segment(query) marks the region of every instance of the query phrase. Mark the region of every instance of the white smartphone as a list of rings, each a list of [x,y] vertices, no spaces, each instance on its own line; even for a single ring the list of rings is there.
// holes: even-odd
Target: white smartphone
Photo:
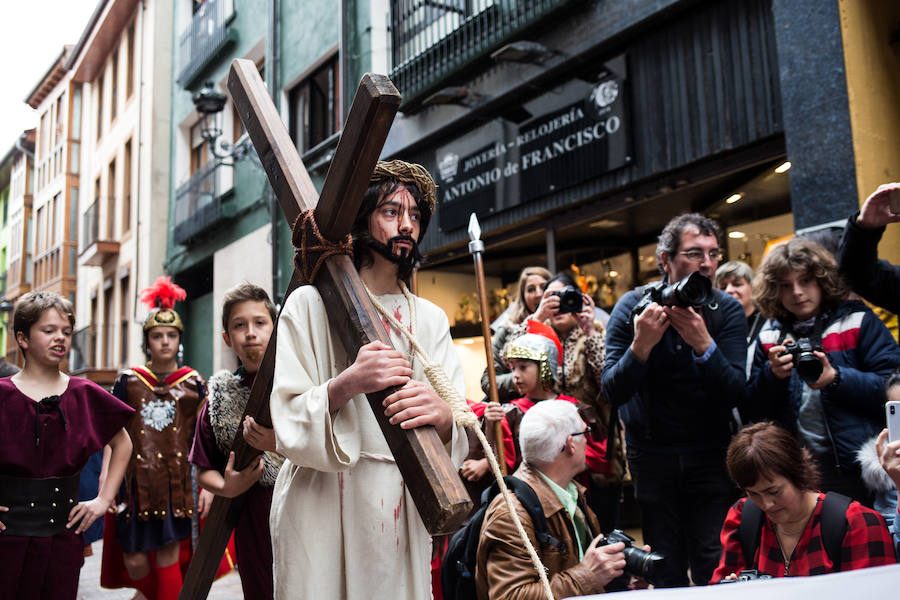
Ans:
[[[885,406],[889,440],[890,442],[900,440],[900,401],[888,401]]]

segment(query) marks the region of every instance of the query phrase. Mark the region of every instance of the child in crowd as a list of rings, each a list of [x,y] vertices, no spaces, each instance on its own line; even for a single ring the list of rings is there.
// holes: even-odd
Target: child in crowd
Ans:
[[[553,328],[537,321],[529,320],[524,334],[511,341],[503,350],[503,357],[511,371],[515,387],[520,397],[504,405],[485,403],[473,405],[473,410],[479,418],[484,418],[484,426],[489,433],[493,430],[493,423],[500,420],[504,436],[503,440],[509,472],[513,472],[521,462],[522,456],[519,448],[518,433],[522,418],[538,402],[551,399],[559,399],[578,404],[577,399],[552,391],[559,380],[559,374],[562,364],[562,346]],[[481,482],[480,489],[486,488],[491,482],[488,463],[477,441],[470,443],[470,454],[459,471],[466,482]],[[607,467],[605,441],[596,442],[589,434],[586,459],[589,471],[604,472]]]
[[[833,256],[819,244],[805,239],[795,238],[772,249],[763,261],[754,282],[754,299],[765,317],[771,319],[760,333],[750,380],[750,390],[746,413],[750,420],[775,419],[795,435],[816,457],[822,472],[822,491],[837,491],[872,507],[873,497],[863,484],[856,455],[860,447],[884,428],[884,380],[900,362],[900,349],[888,330],[872,311],[860,301],[848,299],[849,290],[839,275]]]
[[[0,597],[23,599],[76,599],[80,569],[83,564],[83,533],[114,504],[116,492],[124,475],[132,447],[130,437],[124,428],[135,411],[92,382],[60,372],[59,367],[69,352],[74,323],[73,307],[69,301],[52,292],[33,292],[24,295],[17,303],[13,317],[13,332],[25,359],[24,369],[11,377],[0,379],[0,516]],[[98,495],[89,501],[77,502],[80,474],[89,457],[108,444],[111,449],[108,473]]]
[[[223,340],[236,354],[241,364],[235,372],[221,371],[209,379],[209,400],[199,415],[190,461],[198,467],[198,480],[205,490],[226,497],[238,496],[248,490],[246,503],[235,528],[235,543],[244,597],[248,599],[269,599],[273,598],[272,547],[268,520],[275,480],[284,458],[275,453],[274,430],[258,425],[250,415],[241,421],[254,380],[273,330],[277,310],[264,289],[245,282],[228,291],[225,296],[222,313]],[[229,450],[240,427],[246,441],[265,453],[242,471],[234,471],[234,453]],[[207,509],[206,493],[201,493],[200,509],[203,514]]]
[[[134,445],[114,523],[115,534],[131,584],[149,600],[176,600],[182,584],[182,572],[179,560],[181,541],[191,537],[194,508],[191,469],[188,459],[200,406],[206,396],[206,383],[195,370],[187,366],[179,367],[177,355],[184,328],[180,317],[173,307],[175,302],[186,298],[185,291],[165,277],[159,277],[153,286],[140,292],[142,301],[152,307],[143,326],[145,355],[150,359],[146,366],[136,366],[121,372],[112,393],[137,411],[128,426]],[[109,534],[104,543],[104,564],[100,582],[107,587],[121,587],[114,557],[107,558]]]

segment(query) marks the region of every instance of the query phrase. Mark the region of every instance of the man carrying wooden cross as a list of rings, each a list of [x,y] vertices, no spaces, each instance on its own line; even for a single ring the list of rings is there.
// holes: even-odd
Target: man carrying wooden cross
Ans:
[[[276,363],[270,404],[279,453],[287,458],[275,484],[270,522],[273,539],[275,598],[407,598],[417,600],[431,597],[430,561],[431,540],[411,499],[365,395],[393,386],[402,388],[385,399],[385,415],[405,429],[433,424],[456,465],[461,463],[467,451],[466,433],[454,424],[450,410],[426,380],[421,358],[414,356],[397,325],[411,333],[432,362],[442,365],[453,387],[464,397],[463,374],[451,342],[446,314],[433,304],[409,293],[405,286],[420,256],[417,248],[435,208],[435,184],[423,167],[396,160],[377,164],[352,229],[353,261],[363,282],[385,310],[385,326],[396,350],[376,341],[362,347],[356,357],[348,356],[328,324],[325,305],[315,286],[300,286],[287,299],[278,322]],[[303,228],[310,226],[300,218],[295,226],[294,245],[299,247],[294,261],[304,270]]]

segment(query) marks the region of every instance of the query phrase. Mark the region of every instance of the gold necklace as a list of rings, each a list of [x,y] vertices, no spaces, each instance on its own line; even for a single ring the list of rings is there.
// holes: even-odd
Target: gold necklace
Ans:
[[[797,532],[789,532],[781,529],[777,524],[773,523],[773,529],[782,554],[784,565],[784,576],[789,576],[789,569],[792,558],[793,552],[799,544],[799,539],[805,531],[809,523],[818,503],[818,496],[806,519],[802,528]],[[787,554],[780,536],[779,532],[784,535],[790,537],[799,536],[790,555]]]

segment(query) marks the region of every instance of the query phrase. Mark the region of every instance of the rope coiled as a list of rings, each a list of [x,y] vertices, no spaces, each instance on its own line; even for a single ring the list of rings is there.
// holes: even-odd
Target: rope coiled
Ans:
[[[294,263],[303,278],[303,283],[310,284],[314,281],[325,259],[331,256],[342,254],[353,257],[352,235],[349,234],[339,242],[331,242],[322,236],[317,226],[313,208],[299,214],[292,227],[292,243],[295,248]],[[315,262],[310,268],[310,257],[313,253],[317,254]]]

